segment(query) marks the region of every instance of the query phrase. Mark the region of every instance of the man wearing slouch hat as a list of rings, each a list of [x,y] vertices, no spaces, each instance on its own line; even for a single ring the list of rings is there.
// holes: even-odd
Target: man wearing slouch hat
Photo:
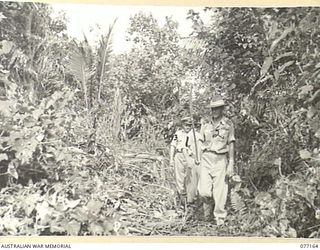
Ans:
[[[234,173],[234,144],[235,140],[234,131],[234,126],[231,120],[224,116],[223,111],[224,111],[225,103],[222,98],[218,97],[210,103],[209,107],[211,110],[211,117],[210,121],[202,125],[200,133],[200,137],[202,142],[202,152],[200,168],[200,172],[198,188],[199,194],[203,199],[204,218],[210,221],[212,209],[217,225],[222,225],[227,214],[225,207],[228,190],[228,185],[226,181],[226,177],[231,177]]]

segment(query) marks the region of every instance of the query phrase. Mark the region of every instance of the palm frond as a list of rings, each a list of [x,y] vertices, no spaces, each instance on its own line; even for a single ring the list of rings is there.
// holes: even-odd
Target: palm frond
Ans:
[[[98,88],[98,92],[97,97],[99,103],[100,101],[102,83],[103,82],[105,78],[108,65],[110,56],[111,56],[112,50],[112,32],[114,27],[117,20],[116,18],[113,23],[110,25],[106,35],[102,35],[100,41],[98,51],[97,72]]]
[[[77,47],[76,47],[72,53],[71,52],[68,68],[70,73],[79,81],[81,89],[84,93],[86,105],[87,108],[89,108],[88,96],[87,91],[87,86],[89,78],[93,75],[93,73],[91,69],[88,65],[86,61],[86,55],[85,55],[83,50]]]

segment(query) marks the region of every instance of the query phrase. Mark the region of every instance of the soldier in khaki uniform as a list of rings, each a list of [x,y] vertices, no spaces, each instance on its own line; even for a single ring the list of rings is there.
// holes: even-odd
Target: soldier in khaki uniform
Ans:
[[[170,156],[170,165],[174,167],[176,186],[179,197],[183,203],[186,198],[187,203],[192,203],[196,197],[197,192],[199,169],[199,160],[196,159],[196,154],[194,136],[191,127],[192,122],[191,117],[185,117],[181,120],[182,124],[182,129],[177,130],[171,143]],[[199,151],[200,149],[200,134],[196,131],[196,140]]]
[[[220,98],[210,103],[211,113],[211,121],[202,125],[200,133],[201,139],[203,143],[200,170],[200,174],[198,187],[199,195],[204,198],[204,202],[203,206],[205,219],[209,220],[213,208],[213,204],[212,197],[215,205],[214,208],[214,214],[217,225],[222,225],[227,214],[225,207],[227,198],[228,186],[226,182],[226,176],[232,176],[234,171],[234,143],[235,139],[234,132],[234,127],[231,121],[223,115],[225,103],[223,99]]]

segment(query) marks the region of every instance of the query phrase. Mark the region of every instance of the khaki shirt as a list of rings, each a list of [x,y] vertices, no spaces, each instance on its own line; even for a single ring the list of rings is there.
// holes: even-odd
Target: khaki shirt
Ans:
[[[229,151],[229,146],[231,142],[235,141],[234,128],[232,121],[225,117],[224,116],[218,124],[214,124],[211,122],[204,124],[201,128],[200,134],[202,142],[203,142],[202,150],[215,152],[219,154],[228,153]]]
[[[182,152],[183,149],[187,149],[189,155],[194,155],[196,154],[194,138],[193,133],[193,132],[191,129],[187,134],[186,132],[182,130],[178,130],[175,134],[173,139],[171,143],[171,146],[174,146],[178,152]],[[201,135],[197,132],[195,130],[197,145],[198,151],[198,155],[201,148],[201,144],[200,139],[201,141]]]

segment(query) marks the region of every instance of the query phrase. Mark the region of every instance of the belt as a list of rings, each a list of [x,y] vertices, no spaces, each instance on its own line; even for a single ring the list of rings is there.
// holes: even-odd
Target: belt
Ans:
[[[217,155],[224,155],[228,153],[228,152],[219,153],[215,151],[205,150],[204,149],[203,153],[213,153]]]
[[[188,149],[176,149],[176,153],[182,153],[184,151],[182,150],[186,150]]]

